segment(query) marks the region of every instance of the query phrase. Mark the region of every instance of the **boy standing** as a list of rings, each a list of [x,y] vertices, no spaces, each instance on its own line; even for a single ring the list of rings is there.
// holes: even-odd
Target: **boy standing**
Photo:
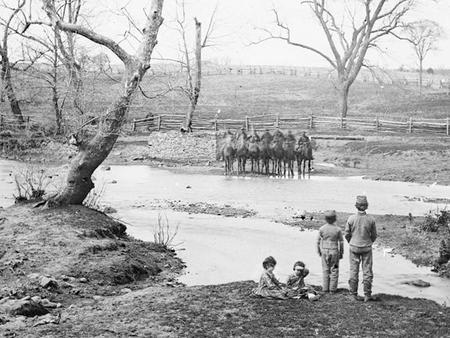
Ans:
[[[350,258],[350,273],[349,284],[350,292],[353,296],[355,300],[363,300],[357,295],[358,288],[359,266],[362,265],[364,290],[364,301],[366,302],[374,299],[371,294],[372,290],[373,273],[372,268],[373,261],[372,256],[372,246],[377,237],[376,227],[374,219],[366,214],[366,210],[368,206],[367,196],[357,196],[355,207],[359,211],[348,218],[345,228],[345,239],[349,242],[350,246],[349,254]]]
[[[327,223],[320,228],[317,243],[317,250],[322,259],[323,279],[322,291],[325,292],[335,293],[337,289],[339,273],[339,261],[343,256],[344,249],[343,242],[343,237],[341,229],[335,224],[336,220],[336,212],[333,210],[325,212],[325,219]]]

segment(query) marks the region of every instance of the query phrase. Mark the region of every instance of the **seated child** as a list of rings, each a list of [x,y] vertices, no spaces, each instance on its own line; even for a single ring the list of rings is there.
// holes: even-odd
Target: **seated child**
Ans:
[[[282,286],[282,285],[276,278],[273,273],[273,271],[276,265],[276,260],[272,256],[268,256],[262,263],[264,270],[262,274],[257,288],[253,289],[253,294],[261,297],[275,299],[286,299],[287,297],[286,290]]]
[[[316,291],[310,286],[305,285],[305,280],[304,282],[305,277],[309,274],[309,270],[305,266],[305,264],[301,261],[297,261],[294,265],[293,269],[294,273],[289,276],[287,280],[286,285],[288,289],[288,295],[293,298],[307,298],[311,299],[316,295]]]

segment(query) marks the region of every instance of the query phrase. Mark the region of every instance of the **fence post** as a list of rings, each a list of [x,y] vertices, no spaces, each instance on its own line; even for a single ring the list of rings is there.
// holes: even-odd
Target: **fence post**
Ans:
[[[279,128],[279,114],[276,115],[275,127],[278,128]]]
[[[249,131],[249,118],[247,115],[245,118],[245,125],[246,131]]]
[[[376,116],[376,130],[379,131],[380,127],[379,118],[380,117]]]
[[[158,115],[158,131],[160,131],[161,127],[161,119],[162,121],[161,115]]]
[[[449,136],[450,136],[450,118],[448,117],[447,116],[446,123],[446,135]]]
[[[218,129],[218,124],[217,117],[214,122],[214,129],[217,133]]]
[[[345,129],[346,128],[345,119],[342,115],[341,117],[341,129]]]
[[[132,132],[135,132],[136,130],[136,119],[133,119],[132,126]]]
[[[409,120],[408,132],[411,133],[412,133],[413,121],[411,116]]]
[[[309,124],[309,129],[313,129],[314,127],[314,118],[313,114],[311,114]]]

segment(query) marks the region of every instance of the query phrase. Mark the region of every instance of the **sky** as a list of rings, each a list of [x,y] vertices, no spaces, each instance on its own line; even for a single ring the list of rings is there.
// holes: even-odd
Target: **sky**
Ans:
[[[272,9],[276,8],[282,21],[291,28],[293,40],[311,45],[330,54],[328,45],[324,34],[308,7],[300,4],[300,0],[185,0],[186,16],[186,32],[189,47],[194,45],[193,18],[197,17],[203,24],[204,31],[211,15],[217,5],[215,28],[212,38],[213,46],[203,49],[203,59],[229,64],[276,65],[315,67],[330,66],[324,59],[313,53],[298,47],[288,45],[285,41],[270,40],[257,44],[253,44],[267,35],[262,29],[268,29],[277,32]],[[138,42],[129,33],[124,41],[124,33],[130,26],[129,22],[125,19],[121,10],[124,6],[137,27],[142,27],[145,21],[143,9],[150,1],[144,0],[86,0],[87,20],[94,29],[117,40],[122,40],[122,45],[132,53],[135,49]],[[409,15],[407,19],[411,21],[425,19],[437,21],[442,27],[445,35],[440,41],[438,49],[431,52],[425,61],[425,67],[442,68],[450,68],[450,0],[418,0],[422,2]],[[159,42],[154,53],[155,59],[162,58],[180,59],[180,33],[176,29],[176,12],[180,13],[180,0],[165,0],[163,15],[165,20],[158,37]],[[414,68],[417,63],[413,50],[409,44],[392,38],[387,38],[380,44],[381,52],[372,52],[367,56],[371,64],[386,68],[396,68],[403,65]],[[337,20],[343,20],[344,16],[342,10],[344,3],[354,3],[358,0],[330,0],[339,14]],[[93,46],[91,50],[97,48],[80,38],[80,44]],[[140,34],[132,29],[134,37]],[[118,60],[113,58],[112,62],[117,64]]]

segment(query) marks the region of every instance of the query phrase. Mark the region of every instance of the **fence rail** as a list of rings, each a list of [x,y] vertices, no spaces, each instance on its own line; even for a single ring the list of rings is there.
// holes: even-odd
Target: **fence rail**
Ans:
[[[277,128],[282,130],[293,129],[319,129],[324,127],[328,128],[347,129],[361,129],[382,132],[425,133],[440,134],[450,136],[450,118],[442,119],[416,119],[410,118],[404,121],[381,119],[377,117],[372,119],[354,118],[344,118],[332,116],[324,116],[312,115],[308,116],[280,115],[273,114],[250,117],[247,116],[241,119],[203,119],[199,117],[194,118],[192,122],[192,129],[196,131],[215,131],[227,129],[242,129],[260,131],[267,129],[272,130]],[[148,131],[175,130],[180,129],[183,125],[185,121],[185,115],[156,115],[152,117],[141,119],[136,119],[132,121],[132,130],[136,131],[141,127],[145,127]]]

